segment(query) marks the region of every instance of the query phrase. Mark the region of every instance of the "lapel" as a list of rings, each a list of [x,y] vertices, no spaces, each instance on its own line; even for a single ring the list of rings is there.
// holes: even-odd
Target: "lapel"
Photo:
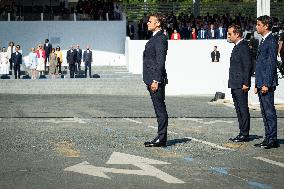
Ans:
[[[155,35],[150,38],[146,45],[147,48],[147,45],[151,44],[157,37],[163,34],[163,33],[162,29],[161,31],[157,32]]]
[[[268,39],[269,41],[272,35],[272,33],[271,33],[262,41],[264,42],[260,43],[257,53],[257,58],[265,45],[266,42],[267,44]]]

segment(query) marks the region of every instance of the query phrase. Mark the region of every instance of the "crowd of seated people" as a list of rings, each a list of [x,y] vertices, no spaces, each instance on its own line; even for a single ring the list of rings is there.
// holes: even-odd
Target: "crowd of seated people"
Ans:
[[[166,21],[166,25],[164,33],[168,36],[168,39],[179,40],[209,39],[226,39],[227,35],[227,27],[233,23],[240,25],[243,28],[245,37],[249,37],[248,33],[253,34],[255,31],[255,25],[256,23],[255,18],[248,16],[244,16],[240,14],[233,16],[229,14],[221,15],[216,14],[212,15],[208,13],[204,16],[200,16],[196,17],[192,14],[189,15],[182,13],[177,16],[172,12],[169,14],[165,13]],[[147,30],[147,16],[148,15],[144,14],[143,18],[141,18],[137,24],[137,39],[147,39],[152,35]],[[280,23],[278,19],[274,17],[274,23],[275,27],[279,27]],[[134,31],[127,33],[135,33]],[[133,27],[128,26],[128,29]],[[134,23],[129,25],[135,25]]]

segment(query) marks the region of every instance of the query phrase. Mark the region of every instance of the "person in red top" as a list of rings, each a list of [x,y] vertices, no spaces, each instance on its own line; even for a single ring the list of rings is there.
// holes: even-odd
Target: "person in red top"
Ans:
[[[44,62],[45,64],[46,54],[44,50],[43,51],[43,46],[41,44],[38,46],[38,50],[36,52],[38,60],[37,70],[40,74],[41,75],[45,75],[45,66]]]
[[[178,33],[176,29],[175,29],[171,36],[171,40],[180,40],[181,38],[180,39],[180,34]]]
[[[197,33],[195,28],[192,28],[191,37],[191,39],[196,40],[197,38]]]

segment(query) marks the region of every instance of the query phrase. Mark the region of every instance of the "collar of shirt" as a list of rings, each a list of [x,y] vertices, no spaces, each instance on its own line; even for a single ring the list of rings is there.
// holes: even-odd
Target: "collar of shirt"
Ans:
[[[264,36],[262,38],[264,41],[268,36],[268,34],[269,36],[272,32],[271,31],[269,32]]]
[[[240,39],[235,45],[237,46],[242,40],[243,42],[243,39]]]
[[[156,35],[160,30],[156,30],[158,31],[154,31],[152,36]]]

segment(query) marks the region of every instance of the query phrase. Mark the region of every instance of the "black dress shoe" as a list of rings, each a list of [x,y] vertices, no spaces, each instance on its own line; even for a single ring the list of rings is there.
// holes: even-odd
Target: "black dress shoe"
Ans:
[[[264,139],[261,143],[253,145],[256,147],[261,147],[262,148],[268,145],[268,140],[266,139]]]
[[[159,139],[155,140],[155,138],[153,141],[147,142],[144,143],[145,147],[166,147],[166,142],[162,141],[159,141]]]
[[[266,149],[277,148],[280,146],[278,142],[274,142],[270,143],[266,143],[268,144],[262,148]]]
[[[248,142],[249,140],[249,136],[243,135],[239,135],[234,138],[233,138],[228,139],[234,142]]]

